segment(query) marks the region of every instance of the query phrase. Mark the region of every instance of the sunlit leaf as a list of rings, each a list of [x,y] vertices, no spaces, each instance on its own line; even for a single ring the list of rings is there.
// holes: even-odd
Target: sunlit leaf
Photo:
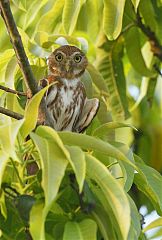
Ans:
[[[152,222],[143,229],[144,234],[146,231],[147,233],[147,231],[157,227],[162,227],[162,217],[161,217],[157,219]]]
[[[131,224],[130,231],[128,237],[128,239],[139,240],[139,236],[141,232],[141,226],[140,217],[140,213],[139,213],[137,208],[134,202],[128,194],[129,204],[130,202],[131,214]]]
[[[100,187],[106,197],[106,199],[115,217],[116,222],[118,225],[119,230],[120,228],[121,239],[127,239],[128,234],[130,226],[130,209],[128,200],[126,195],[123,189],[117,180],[116,181],[106,167],[95,158],[91,156],[88,154],[86,154],[87,174],[90,178],[94,180]],[[122,224],[124,221],[124,225]]]
[[[122,123],[116,122],[111,122],[103,124],[97,128],[93,131],[93,135],[98,136],[102,136],[107,134],[107,132],[112,130],[113,129],[127,127],[134,128],[132,129],[137,130],[136,128],[129,124]]]
[[[109,40],[113,40],[117,38],[118,37],[120,33],[122,28],[122,24],[123,14],[125,4],[125,0],[104,0],[104,12],[103,23],[104,31],[106,34]]]
[[[104,240],[108,240],[115,239],[115,235],[114,230],[110,227],[112,227],[110,220],[103,208],[104,207],[99,206],[95,206],[94,210],[92,211],[92,215],[96,222],[104,239]]]
[[[24,116],[25,120],[22,126],[21,130],[21,134],[23,138],[27,137],[28,134],[35,128],[37,123],[38,117],[39,106],[42,98],[46,91],[48,87],[48,86],[44,88],[32,97],[32,98],[29,102],[25,110],[25,112]],[[31,117],[32,115],[32,119]]]
[[[125,37],[125,41],[127,53],[130,61],[134,69],[139,73],[144,76],[146,76],[150,77],[154,75],[154,74],[151,70],[146,67],[146,64],[142,55],[141,50],[140,40],[138,28],[134,27],[130,29],[126,32]],[[132,43],[133,41],[133,44],[129,44]]]
[[[78,16],[81,8],[85,0],[65,0],[65,3],[63,11],[62,20],[64,29],[66,34],[71,35],[73,33],[75,26],[77,22]]]
[[[159,214],[161,214],[162,212],[162,197],[161,199],[162,193],[162,177],[159,172],[158,172],[154,169],[148,166],[138,163],[135,164],[138,166],[145,176],[145,179],[143,178],[141,174],[136,173],[134,179],[135,184],[136,184],[140,191],[142,191],[150,200]]]
[[[60,15],[61,16],[64,4],[65,1],[63,0],[59,1],[61,0],[56,0],[53,4],[52,8],[41,17],[36,28],[37,31],[43,31],[47,32],[47,25],[48,27],[48,32],[51,33],[54,31],[56,25],[60,19]]]
[[[7,162],[10,157],[14,159],[14,160],[18,160],[18,158],[16,154],[16,150],[15,146],[16,138],[20,128],[22,125],[24,121],[25,120],[18,120],[20,121],[11,122],[5,125],[0,126],[0,186],[2,182],[2,179],[5,169]]]
[[[137,11],[138,6],[140,2],[140,0],[131,0],[133,4],[136,11]]]
[[[79,192],[81,193],[82,191],[85,177],[86,169],[85,157],[84,153],[79,147],[71,146],[67,146],[68,151],[69,151],[71,159],[70,157],[69,159],[70,163],[74,171],[76,178],[77,181],[79,186]]]
[[[66,167],[68,163],[70,156],[63,144],[57,133],[52,129],[48,127],[43,127],[41,126],[37,128],[36,133],[31,133],[31,136],[37,149],[40,156],[42,171],[42,187],[45,193],[45,205],[47,209],[48,210],[51,206],[52,203],[56,197],[57,194],[60,186],[60,184],[64,175]]]
[[[44,223],[46,216],[45,212],[44,211],[44,204],[41,202],[37,202],[32,208],[31,212],[30,213],[30,232],[34,240],[38,239],[45,240],[44,227]]]
[[[97,228],[96,224],[93,220],[89,219],[86,219],[80,222],[68,222],[66,223],[63,238],[63,240],[70,240],[74,239],[81,240],[96,240],[97,238],[96,239]]]
[[[83,149],[92,150],[100,152],[119,160],[127,162],[127,163],[136,168],[132,162],[130,162],[124,154],[116,148],[110,144],[106,142],[91,136],[78,134],[77,133],[67,132],[58,132],[58,134],[62,140],[64,144],[69,145],[78,146],[82,148]]]

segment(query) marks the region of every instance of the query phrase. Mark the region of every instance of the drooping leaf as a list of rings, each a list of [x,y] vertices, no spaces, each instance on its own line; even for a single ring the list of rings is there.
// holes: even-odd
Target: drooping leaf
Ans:
[[[93,133],[94,136],[102,136],[107,134],[107,132],[112,130],[113,129],[127,127],[134,128],[132,129],[137,130],[136,128],[129,124],[122,123],[116,122],[111,122],[103,124],[94,130]]]
[[[93,0],[88,0],[87,2],[86,0],[86,4],[88,15],[88,19],[87,30],[90,37],[93,41],[96,39],[99,29],[99,15],[98,2]]]
[[[40,214],[40,220],[39,220],[41,228],[41,232],[37,226],[37,223],[34,218],[34,214],[33,212],[32,218],[34,222],[32,226],[30,227],[32,228],[31,232],[33,235],[39,237],[34,239],[44,239],[44,225],[47,214],[51,207],[57,195],[62,180],[64,176],[67,165],[70,158],[69,154],[65,147],[63,145],[58,135],[52,128],[40,126],[39,128],[38,126],[36,133],[31,133],[30,135],[36,147],[39,154],[42,171],[42,180],[41,184],[44,191],[45,197],[45,204],[43,208],[41,205],[42,211],[41,209],[42,213],[38,213],[38,218]],[[37,207],[36,210],[37,212]]]
[[[93,220],[89,219],[86,219],[80,222],[68,222],[66,223],[63,238],[63,240],[70,240],[74,239],[81,240],[96,240],[97,226],[95,222]]]
[[[136,11],[137,11],[138,6],[140,2],[140,0],[131,0],[133,4]]]
[[[160,215],[162,212],[162,197],[161,199],[162,193],[162,177],[159,172],[158,172],[154,169],[148,166],[138,163],[136,163],[136,164],[143,174],[144,174],[145,178],[140,174],[138,173],[135,174],[134,181],[139,190],[143,192],[149,199],[152,203],[155,208]]]
[[[124,13],[125,0],[104,0],[104,10],[103,23],[104,31],[107,36],[109,40],[112,40],[116,39],[119,35],[121,31],[122,27],[123,11]]]
[[[79,192],[81,193],[82,191],[85,177],[86,169],[85,157],[84,153],[79,147],[71,146],[67,146],[67,148],[70,154],[70,156],[69,160],[72,167],[74,171],[76,178],[77,181],[79,186]]]
[[[92,215],[96,222],[104,239],[104,240],[108,240],[115,239],[115,236],[114,229],[111,228],[111,224],[110,219],[107,215],[103,208],[104,207],[99,206],[95,206],[94,210],[92,211]]]
[[[114,121],[119,121],[124,120],[124,119],[129,117],[128,102],[127,103],[126,90],[126,83],[123,66],[122,60],[123,52],[123,39],[119,37],[118,41],[110,42],[109,40],[108,42],[106,38],[102,38],[104,39],[101,39],[101,52],[99,56],[96,64],[98,69],[102,75],[105,81],[107,88],[107,97],[106,99],[108,107],[111,111],[112,117]]]
[[[62,20],[63,25],[65,32],[67,35],[71,35],[73,32],[76,25],[80,10],[85,0],[65,0],[65,3],[63,11]]]
[[[27,136],[36,126],[38,118],[39,106],[42,98],[46,91],[48,87],[48,86],[44,88],[32,97],[32,98],[29,102],[25,110],[25,112],[24,116],[25,120],[22,126],[21,130],[21,134],[23,138],[26,138]]]
[[[7,123],[4,125],[0,126],[0,147],[4,155],[3,160],[5,156],[11,157],[16,160],[17,160],[17,158],[15,148],[15,143],[17,135],[24,121],[23,119],[21,120],[12,122],[11,120]]]
[[[120,232],[118,232],[118,238],[120,235],[121,239],[127,239],[127,238],[130,226],[130,209],[128,200],[126,195],[123,189],[119,183],[114,178],[110,173],[108,169],[100,162],[89,154],[86,154],[87,174],[87,175],[97,183],[103,192],[106,197],[106,199],[114,215],[115,220],[118,225],[118,229],[120,229]],[[123,226],[123,220],[125,224]]]
[[[135,203],[129,195],[128,194],[129,204],[130,202],[131,214],[131,224],[130,231],[128,237],[129,240],[139,240],[139,238],[141,231],[140,215],[140,213],[139,213],[137,208],[135,204]]]
[[[58,132],[58,133],[64,144],[69,145],[78,146],[82,148],[83,149],[92,150],[100,152],[119,160],[127,162],[127,163],[136,168],[136,166],[125,157],[125,155],[116,148],[110,144],[106,142],[91,136],[78,134],[77,133],[67,132]]]
[[[147,68],[147,67],[141,52],[140,38],[138,29],[136,27],[132,27],[134,28],[128,29],[130,30],[126,32],[125,37],[125,43],[128,56],[129,59],[134,69],[143,76],[152,77],[154,74],[154,72]],[[134,44],[131,44],[132,43]]]
[[[158,29],[158,28],[155,16],[156,15],[151,1],[143,0],[141,0],[139,6],[139,10],[141,14],[144,19],[145,23],[145,25],[150,27],[153,32],[154,30],[156,34]]]
[[[70,156],[63,144],[57,133],[51,128],[41,126],[37,128],[36,133],[31,133],[31,137],[35,144],[39,154],[41,163],[42,173],[42,187],[44,191],[45,195],[45,205],[47,209],[48,210],[51,206],[52,203],[56,197],[63,177],[65,172],[66,167],[68,163],[68,159],[70,163]]]
[[[32,208],[30,214],[30,232],[34,240],[38,239],[45,240],[44,225],[45,220],[46,216],[44,209],[44,204],[41,202],[36,202]]]
[[[54,30],[58,22],[60,22],[61,19],[60,18],[63,8],[64,4],[65,1],[63,0],[59,1],[61,0],[56,0],[53,4],[52,8],[41,17],[40,20],[37,25],[36,30],[37,31],[43,31],[47,32],[47,25],[48,27],[48,33],[52,33]]]

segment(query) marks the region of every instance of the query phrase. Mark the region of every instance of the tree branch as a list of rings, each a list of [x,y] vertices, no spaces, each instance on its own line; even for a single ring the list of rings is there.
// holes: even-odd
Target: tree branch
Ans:
[[[12,93],[20,96],[27,96],[27,94],[26,93],[14,90],[7,87],[3,87],[5,86],[0,85],[0,89],[6,92]]]
[[[1,113],[8,116],[18,120],[22,119],[24,116],[15,112],[9,110],[2,107],[0,107],[0,113]]]
[[[151,50],[156,57],[162,62],[162,46],[159,41],[154,32],[153,32],[149,26],[145,26],[142,21],[142,19],[139,13],[139,10],[137,13],[137,25],[141,30],[148,38],[151,46]]]
[[[18,62],[19,65],[23,75],[25,82],[27,86],[30,90],[32,94],[33,95],[37,93],[39,91],[38,86],[38,85],[32,71],[22,43],[21,37],[16,26],[10,7],[10,5],[9,0],[0,0],[0,4],[1,14],[3,18],[10,37],[10,40],[13,46]],[[44,99],[43,98],[40,107],[42,113],[46,120],[47,124],[48,125],[52,126],[52,121],[48,112],[46,104]]]

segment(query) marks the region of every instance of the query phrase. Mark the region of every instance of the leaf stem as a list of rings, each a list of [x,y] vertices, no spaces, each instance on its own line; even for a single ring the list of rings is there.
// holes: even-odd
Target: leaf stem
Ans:
[[[19,173],[14,162],[12,158],[10,158],[12,164],[17,176],[22,187],[24,187],[24,184],[20,177]]]

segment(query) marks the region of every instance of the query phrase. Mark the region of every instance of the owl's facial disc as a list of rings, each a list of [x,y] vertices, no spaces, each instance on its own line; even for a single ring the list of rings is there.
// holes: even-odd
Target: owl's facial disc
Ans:
[[[87,59],[83,52],[81,50],[74,46],[64,45],[66,46],[62,46],[54,51],[49,57],[48,60],[49,70],[50,68],[51,73],[62,78],[66,78],[70,80],[76,78],[80,77],[82,75],[86,68],[88,63]]]

